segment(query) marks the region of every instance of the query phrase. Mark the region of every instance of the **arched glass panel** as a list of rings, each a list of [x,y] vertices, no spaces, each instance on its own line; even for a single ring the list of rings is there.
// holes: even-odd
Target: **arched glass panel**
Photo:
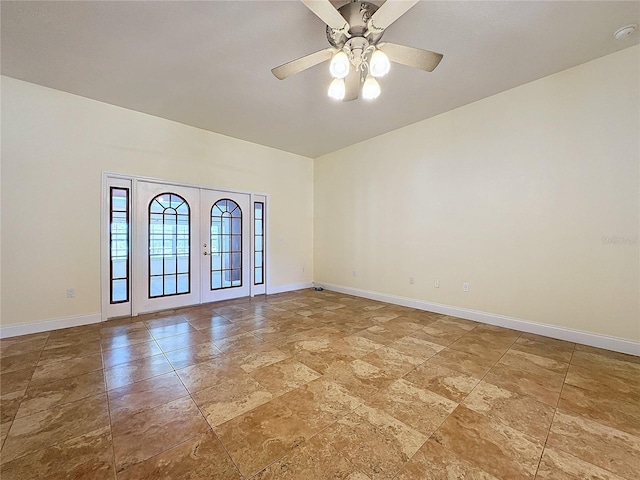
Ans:
[[[190,293],[190,209],[188,203],[179,195],[171,193],[164,193],[155,197],[149,204],[149,298],[177,295]]]
[[[211,251],[210,260],[210,290],[215,290],[242,286],[242,211],[237,203],[229,199],[223,199],[216,202],[211,209],[210,236]]]

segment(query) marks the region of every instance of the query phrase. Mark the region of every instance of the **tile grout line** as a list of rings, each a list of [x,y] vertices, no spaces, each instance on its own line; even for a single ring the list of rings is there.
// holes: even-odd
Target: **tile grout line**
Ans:
[[[111,445],[113,454],[114,466],[114,478],[117,480],[119,474],[115,457],[115,445],[113,431],[113,424],[109,399],[110,392],[119,388],[130,386],[140,382],[148,380],[164,374],[154,375],[154,376],[124,385],[110,389],[108,386],[106,379],[106,373],[107,369],[104,363],[104,348],[102,348],[102,343],[101,343],[103,366],[103,370],[105,386],[105,392],[107,396],[107,406],[109,414],[109,418],[111,435]],[[173,367],[166,357],[164,356],[164,352],[158,344],[155,338],[146,324],[141,320],[146,330],[151,336],[152,341],[157,345],[161,353],[169,365],[173,368]],[[141,462],[137,462],[137,463],[130,465],[122,471],[125,472],[129,468]],[[146,357],[142,357],[142,359],[151,357],[155,355],[153,355]],[[119,365],[124,365],[131,362],[126,362]],[[126,345],[125,347],[135,345],[137,344]],[[109,368],[118,367],[115,365]],[[118,348],[123,348],[121,347],[115,347]],[[131,317],[132,319],[135,317]]]
[[[520,332],[520,333],[514,340],[501,356],[495,361],[493,365],[482,377],[479,381],[472,389],[458,404],[458,406],[462,405],[464,401],[468,398],[489,373],[499,362],[513,347],[516,343],[519,338],[521,338],[524,332]],[[451,414],[450,412],[440,424],[432,433],[428,438],[427,441],[433,436],[446,420]],[[541,461],[545,446],[543,444],[543,448],[541,452],[540,458],[538,462],[538,466],[536,469],[536,473],[537,475],[537,470]],[[447,346],[442,351],[451,347],[457,340],[455,340]],[[462,338],[473,331],[477,326],[471,330],[466,333],[459,338]],[[567,372],[565,372],[565,379],[568,372],[568,369],[570,365],[571,360],[569,360],[567,368]],[[401,473],[402,469],[394,476],[394,478]],[[572,356],[575,349],[575,344],[573,345]],[[553,421],[553,419],[549,427],[549,432]],[[559,395],[558,399],[557,404],[559,403],[560,397]],[[463,372],[458,372],[467,375],[469,375]],[[462,351],[463,353],[472,353],[470,352],[466,352]],[[554,410],[554,418],[555,416],[555,409]],[[455,351],[456,349],[451,348]],[[408,462],[404,464],[406,465],[408,463]],[[462,350],[458,350],[456,351],[460,351]],[[441,352],[438,352],[435,354],[439,353]],[[545,444],[546,446],[546,439]],[[500,421],[500,419],[497,420]],[[411,459],[408,460],[411,461]],[[564,386],[564,381],[563,384]],[[548,438],[548,433],[547,436]]]
[[[8,431],[6,436],[0,445],[0,451],[3,449],[7,441],[12,430],[13,430],[16,419],[17,414],[32,381],[34,375],[40,361],[42,354],[51,334],[48,332],[47,338],[44,343],[38,357],[38,360],[35,365],[34,370],[30,377],[19,404],[17,409],[11,420],[11,425]],[[22,456],[14,458],[12,461],[22,457]]]
[[[246,478],[253,478],[255,477],[268,468],[272,465],[276,463],[302,445],[303,444],[299,444],[294,446],[291,450],[289,450],[282,455],[273,460],[272,462],[265,466],[257,472],[256,472],[249,477],[245,477]],[[363,402],[352,409],[349,410],[342,415],[333,422],[323,428],[310,437],[309,436],[309,440],[317,435],[318,435],[323,431],[329,428],[339,421],[341,419],[345,417],[352,412],[361,406],[365,404]],[[240,472],[240,470],[233,459],[224,445],[224,443],[220,440],[218,436],[213,429],[213,427],[211,427],[214,433],[227,453],[238,470]],[[281,394],[269,400],[270,401],[271,401],[284,395],[285,394]],[[247,412],[245,412],[241,415],[245,414],[260,407],[261,406],[257,406]],[[344,456],[340,452],[336,450],[343,458]],[[349,460],[345,458],[349,464],[352,464]],[[350,335],[344,335],[344,336],[340,338],[344,338]],[[289,358],[295,358],[294,354]],[[306,384],[305,385],[296,388],[303,388]],[[323,374],[322,373],[320,378],[321,378],[325,375]],[[358,333],[357,331],[356,333],[352,334],[351,335],[354,335]],[[381,348],[385,345],[380,345],[382,346],[378,348]],[[261,385],[258,381],[254,379],[257,382]],[[297,389],[294,389],[290,391],[293,391]],[[229,421],[233,419],[230,419],[226,421]],[[307,441],[305,438],[305,442]],[[241,473],[240,474],[244,477]],[[188,388],[187,391],[189,391]]]
[[[180,382],[185,389],[191,400],[195,404],[198,409],[200,416],[203,417],[208,427],[207,432],[211,431],[211,433],[221,445],[231,462],[235,467],[237,472],[240,472],[238,467],[219,437],[213,428],[206,419],[203,411],[197,404],[194,399],[192,392],[187,389],[183,380],[177,372],[182,369],[176,369],[172,363],[168,359],[168,353],[163,350],[159,345],[152,333],[151,338],[156,346],[158,346],[160,350],[159,353],[162,353],[164,359],[168,364],[173,374],[177,376]],[[555,403],[555,407],[553,407],[553,414],[541,452],[536,469],[535,470],[534,477],[538,476],[540,466],[546,450],[552,428],[559,414],[559,405],[562,398],[563,389],[565,385],[570,385],[566,383],[568,377],[568,373],[571,366],[574,353],[578,351],[578,348],[576,348],[576,344],[574,342],[573,347],[569,361],[560,390],[559,395]],[[458,406],[462,404],[478,387],[479,384],[484,381],[484,379],[496,366],[501,360],[506,355],[513,350],[513,346],[517,343],[518,339],[522,337],[523,333],[521,331],[518,336],[505,351],[482,376],[468,394],[457,403]],[[109,424],[111,432],[113,434],[112,414],[110,405],[109,401],[110,395],[110,391],[106,387],[106,370],[104,362],[106,352],[101,341],[100,346],[100,351],[103,365],[102,366],[102,374],[103,380],[105,387],[105,392],[107,400],[107,406],[109,418]],[[366,404],[366,400],[365,402],[359,404],[354,408],[347,411],[343,413],[334,421],[328,425],[327,425],[314,434],[308,439],[310,439],[328,430],[342,419],[351,414],[355,410]],[[296,445],[290,450],[286,452],[282,455],[256,473],[251,475],[251,479],[257,476],[266,469],[283,458],[295,451],[295,449],[306,444],[302,441],[300,444]],[[425,359],[418,365],[413,366],[409,371],[404,373],[401,377],[395,378],[392,382],[403,378],[407,375],[415,370],[420,366],[426,363],[440,352],[437,352]],[[153,458],[164,453],[197,437],[197,433],[193,436],[154,455],[148,458]],[[325,322],[320,322],[310,329],[328,327],[335,324],[339,320],[337,319],[329,323]],[[447,414],[444,418],[434,430],[427,438],[426,442],[433,437],[433,436],[451,414]],[[473,356],[476,355],[469,352],[465,352],[462,350],[458,350],[452,346],[458,340],[456,340],[448,345],[443,347],[442,351],[449,349],[451,350],[464,352],[469,354]],[[38,356],[38,360],[36,363],[36,368],[42,357],[45,351],[46,344],[51,340],[48,336],[43,347],[40,351]],[[119,474],[115,468],[115,450],[113,440],[111,447],[112,451],[114,466],[114,478],[118,478]],[[347,334],[346,331],[340,331],[341,335],[340,338],[345,338],[349,336],[357,335],[363,331],[359,330],[358,332],[352,332]],[[270,345],[274,348],[280,348],[280,344],[271,344],[271,342],[265,342],[260,338],[255,335],[250,331],[248,333],[257,338],[264,344]],[[392,475],[394,479],[402,472],[404,468],[411,460],[410,458],[407,462],[404,462],[396,474]],[[25,390],[25,394],[28,389],[32,387],[33,381],[33,373],[28,381]],[[463,338],[468,335],[479,326],[477,324],[470,330],[466,332],[459,338]],[[158,375],[153,376],[127,385],[133,385],[140,382],[153,379],[158,377]],[[267,323],[271,324],[280,322],[284,319],[277,317],[271,320]],[[384,387],[382,388],[377,388],[372,395],[375,396],[379,396]],[[288,313],[295,312],[295,308],[290,310],[286,309],[283,313]],[[219,315],[233,324],[236,323],[223,315]],[[377,351],[383,347],[387,347],[390,345],[382,345],[373,351]],[[349,458],[345,457],[348,464],[354,466]],[[302,385],[296,388],[298,389],[303,388],[310,382],[308,382]],[[184,317],[180,315],[182,318],[184,320],[192,326],[189,321]],[[308,452],[304,450],[303,455],[309,456]],[[146,329],[150,332],[150,330],[146,323],[144,325]],[[374,326],[380,324],[375,322],[370,326]],[[333,450],[344,456],[332,446]],[[229,356],[222,351],[222,356]],[[24,402],[24,394],[20,402]],[[130,467],[138,464],[142,462],[137,462],[136,464],[130,465]],[[195,346],[188,346],[189,350]],[[283,394],[273,398],[280,398]],[[53,445],[59,445],[62,442],[59,442]],[[36,449],[33,451],[39,451],[43,449]],[[15,420],[15,414],[12,421],[13,423]],[[354,321],[358,321],[356,317],[354,317]],[[455,368],[451,369],[455,371],[459,370]],[[526,368],[518,369],[526,371]],[[246,322],[242,325],[249,325]],[[9,435],[9,432],[7,432],[7,439]],[[320,378],[325,376],[323,373]],[[559,448],[560,451],[565,449]],[[350,321],[346,319],[342,321]],[[295,356],[290,357],[295,359]],[[81,357],[73,357],[76,358],[83,358]],[[359,470],[356,465],[356,470]],[[62,405],[69,405],[66,403]],[[10,428],[14,427],[12,424]],[[379,325],[385,325],[383,323]],[[406,334],[410,336],[410,333]],[[477,355],[480,358],[484,358]],[[6,443],[6,439],[5,441],[2,443]],[[296,299],[299,300],[304,300],[302,299]],[[364,329],[366,332],[367,328]],[[142,460],[147,461],[148,459]],[[188,368],[188,366],[183,368]],[[259,383],[257,380],[253,379]],[[128,468],[124,471],[128,470],[129,466]],[[243,475],[240,473],[241,477]],[[291,390],[295,391],[296,389]],[[541,350],[544,352],[545,350]]]
[[[162,355],[165,359],[178,379],[183,385],[189,397],[193,400],[188,389],[185,387],[176,370],[166,356],[164,351],[157,342],[157,340],[143,319],[141,321],[145,328],[150,335],[153,342],[157,345],[160,350],[160,353],[152,356]],[[148,458],[132,464],[126,467],[122,472],[125,472],[131,468],[152,458],[154,458],[164,453],[197,437],[197,434],[153,455]],[[155,378],[162,375],[165,375],[171,372],[165,372],[165,373],[157,375],[121,386],[113,389],[107,390],[107,396],[109,391],[128,386]],[[113,434],[112,436],[112,450],[114,450],[114,464],[115,478],[117,479],[118,475],[117,468],[115,464],[115,442],[113,442]],[[113,429],[111,419],[110,406],[108,402],[111,430]],[[131,416],[150,409],[144,409],[128,415]],[[178,399],[173,399],[157,406],[164,405]],[[106,375],[105,377],[105,386],[106,384]],[[177,398],[186,398],[186,396]],[[198,409],[201,415],[203,413]],[[142,357],[146,359],[150,357]]]
[[[43,447],[42,448],[38,448],[23,455],[21,455],[7,462],[7,464],[14,461],[24,457],[29,454],[53,447],[80,437],[87,433],[83,433],[65,440],[59,441]],[[63,407],[82,400],[100,395],[99,393],[95,395],[89,395],[89,396],[74,400],[74,401],[56,405],[20,418],[26,418],[32,415],[35,415],[51,409]],[[89,372],[87,373],[68,377],[61,379],[48,382],[44,382],[40,385],[47,385],[53,383],[57,381],[66,380],[94,372]],[[11,429],[7,432],[7,436],[2,446],[3,447],[7,440],[10,432],[13,427],[13,423],[16,419],[15,415],[12,424]],[[43,345],[43,348],[40,353],[38,363],[45,349]],[[29,381],[25,394],[32,381],[33,374]],[[66,360],[59,360],[48,363],[53,364],[64,361]],[[73,358],[81,358],[85,357],[89,355],[84,355],[82,356]],[[102,346],[100,346],[101,350],[100,354],[102,358]],[[20,407],[25,397],[24,396],[20,403]],[[105,396],[107,392],[106,389],[106,381],[105,384]],[[104,369],[102,369],[103,373],[103,382],[104,380]],[[56,347],[59,348],[66,348],[64,347]],[[90,355],[97,355],[95,353]],[[37,363],[35,368],[37,368]],[[17,416],[18,411],[16,411]]]
[[[519,338],[521,337],[522,333],[519,334],[514,340],[506,351],[496,360],[491,368],[487,370],[484,375],[480,378],[478,382],[460,402],[454,402],[458,404],[457,405],[452,412],[446,415],[442,421],[427,438],[425,441],[416,452],[402,467],[396,474],[393,478],[396,478],[402,471],[405,467],[418,452],[436,433],[445,422],[453,413],[473,392],[483,380],[490,371],[507,353]],[[457,372],[468,376],[475,379],[477,378],[462,372],[456,370],[452,370]],[[459,338],[462,338],[469,333],[476,329],[479,324],[465,334]],[[450,348],[451,345],[458,340],[454,340],[454,341],[443,349],[441,351]],[[436,352],[431,358],[441,352]],[[428,360],[424,362],[425,364]]]
[[[238,466],[228,451],[226,447],[218,435],[215,431],[213,427],[208,421],[202,410],[198,404],[193,397],[193,393],[187,388],[182,379],[173,365],[169,362],[176,376],[189,396],[191,400],[194,404],[198,410],[204,421],[213,435],[220,444],[225,452],[227,456],[234,466],[241,478],[246,478],[242,474]],[[221,352],[221,356],[225,356],[225,353],[217,347]],[[189,322],[187,319],[187,323],[194,328]],[[183,368],[188,368],[193,365],[191,365]],[[232,323],[233,325],[233,321],[229,320]],[[195,436],[190,438],[195,438]]]
[[[461,405],[473,392],[484,379],[490,372],[500,361],[509,351],[519,338],[521,337],[522,333],[519,334],[514,340],[508,348],[478,380],[478,382],[469,392],[458,404]],[[472,376],[467,373],[452,369],[452,370],[457,372],[468,376],[475,379],[478,378]],[[450,348],[449,346],[444,348]]]
[[[362,406],[364,402],[349,410],[342,415],[334,421],[324,427],[304,441],[297,445],[296,445],[290,450],[275,459],[267,465],[249,477],[246,478],[246,480],[251,480],[271,466],[273,465],[288,455],[295,450],[299,448],[307,442],[313,438],[320,434],[334,425],[351,413]],[[336,448],[331,445],[331,446],[337,453],[351,464],[352,464],[347,457],[346,457]],[[302,386],[297,388],[303,388]]]
[[[117,480],[118,475],[115,454],[115,446],[113,430],[113,423],[111,413],[110,403],[109,398],[109,391],[106,378],[106,370],[104,358],[104,349],[102,346],[102,340],[100,344],[101,348],[101,354],[103,378],[104,385],[106,398],[107,408],[109,419],[109,430],[111,441],[110,440],[113,465],[113,476],[114,480]]]
[[[473,392],[489,373],[509,351],[510,351],[517,341],[523,334],[523,332],[520,332],[520,334],[514,340],[504,353],[501,356],[494,364],[482,377],[479,381],[467,395],[459,402],[458,406],[463,404],[463,403]],[[545,442],[545,446],[544,444],[541,452],[540,457],[538,461],[538,466],[536,469],[536,475],[540,464],[544,451],[546,444],[546,439]],[[451,414],[448,414],[443,421],[429,437],[429,439],[432,437],[444,422]],[[567,372],[565,372],[565,380],[567,375],[571,360],[570,359],[567,365]],[[547,434],[547,439],[551,428],[552,422],[553,424],[553,418],[551,424],[550,422],[549,431]],[[575,344],[574,344],[572,352],[572,356],[573,355],[573,351],[575,351]],[[558,407],[554,408],[554,419],[555,417],[555,413],[557,409],[557,408]],[[560,397],[559,395],[556,405],[559,403]],[[450,348],[450,345],[451,345],[456,342],[454,341],[455,342],[444,348]],[[463,338],[466,334],[459,338]],[[500,418],[496,420],[500,421]],[[467,352],[465,353],[469,353],[471,352]],[[463,373],[465,372],[461,372],[459,373]],[[563,381],[563,385],[564,387],[564,383]],[[469,333],[471,332],[470,330]]]
[[[567,364],[567,368],[556,404],[551,422],[550,422],[548,430],[538,463],[534,476],[534,480],[537,477],[538,473],[550,434],[558,409],[564,387],[573,356],[576,346],[574,342],[573,348],[571,352],[571,356]]]
[[[566,379],[568,375],[568,372],[572,364],[573,356],[576,351],[578,351],[577,347],[579,344],[575,343],[574,346],[565,377],[558,400],[557,405],[552,422],[549,429],[549,433],[547,436],[547,441],[552,426],[559,408],[562,392],[566,383]],[[606,471],[622,478],[622,475],[616,473],[604,466],[596,465],[591,462],[580,457],[574,453],[562,448],[562,446],[558,446],[557,449],[571,456],[573,456],[590,465],[593,465]],[[617,427],[613,427],[602,423],[598,420],[588,419],[599,425],[616,430],[620,430]],[[581,418],[580,414],[575,414],[572,412],[567,416],[574,416],[577,418]],[[581,387],[574,386],[569,384],[571,387],[583,390]],[[620,432],[629,433],[622,430]],[[545,442],[545,449],[546,447],[546,440]]]

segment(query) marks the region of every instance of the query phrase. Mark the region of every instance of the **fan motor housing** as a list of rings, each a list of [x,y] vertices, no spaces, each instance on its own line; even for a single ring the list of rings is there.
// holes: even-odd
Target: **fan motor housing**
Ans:
[[[372,3],[365,1],[352,1],[338,8],[339,13],[343,16],[350,26],[349,33],[352,37],[364,37],[367,31],[367,24],[374,13],[378,10],[378,6]],[[327,26],[326,31],[327,39],[332,46],[341,49],[349,39],[346,36],[333,30]],[[384,32],[371,32],[367,37],[369,44],[376,45],[380,40]]]

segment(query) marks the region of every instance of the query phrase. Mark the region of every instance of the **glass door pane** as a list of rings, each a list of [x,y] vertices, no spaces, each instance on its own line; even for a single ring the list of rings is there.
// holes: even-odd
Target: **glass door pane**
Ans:
[[[190,208],[186,200],[177,194],[168,192],[160,194],[153,198],[149,204],[149,246],[148,250],[149,268],[149,289],[148,294],[149,298],[163,297],[190,293],[190,273],[189,269],[190,259]]]
[[[211,208],[210,229],[210,243],[211,247],[209,267],[210,271],[210,290],[216,290],[242,286],[243,272],[242,255],[243,251],[242,240],[242,208],[234,201],[226,198],[217,201]]]

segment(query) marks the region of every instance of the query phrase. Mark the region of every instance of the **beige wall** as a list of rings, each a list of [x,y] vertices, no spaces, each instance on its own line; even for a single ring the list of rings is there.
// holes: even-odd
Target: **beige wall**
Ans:
[[[100,189],[103,170],[227,188],[265,192],[270,195],[269,242],[271,249],[270,285],[275,287],[312,281],[356,288],[635,340],[640,339],[640,258],[638,242],[640,199],[640,120],[639,69],[640,47],[634,47],[314,160],[302,157],[8,78],[2,76],[1,251],[1,318],[3,326],[99,312]],[[631,244],[603,244],[603,237],[631,239]],[[68,287],[76,288],[76,299],[65,298]],[[462,293],[462,282],[470,282],[470,292]],[[440,279],[441,288],[433,288],[433,279]]]
[[[633,340],[640,339],[639,203],[640,125],[639,69],[640,47],[636,46],[316,159],[314,176],[315,186],[315,281],[453,306]],[[628,238],[631,244],[603,244],[603,236]],[[462,282],[470,282],[470,292],[462,293]],[[436,278],[442,283],[438,290],[433,287]],[[409,277],[415,277],[415,285],[409,285]]]
[[[9,325],[100,312],[100,219],[102,171],[145,176],[214,187],[263,192],[269,194],[268,242],[270,253],[269,284],[271,288],[312,281],[313,160],[307,158],[31,84],[2,76],[2,174],[1,178],[2,232],[2,325]],[[76,299],[66,299],[66,288],[76,288]]]

